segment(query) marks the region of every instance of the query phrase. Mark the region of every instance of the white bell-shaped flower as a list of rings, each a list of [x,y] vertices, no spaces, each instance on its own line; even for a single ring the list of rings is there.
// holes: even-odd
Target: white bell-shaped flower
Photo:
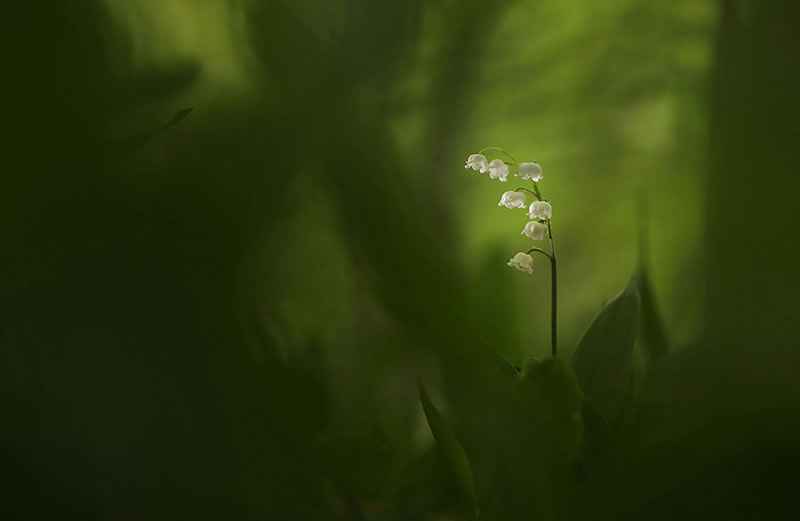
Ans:
[[[540,181],[543,177],[542,169],[540,165],[534,162],[524,162],[519,165],[519,170],[517,176],[523,179],[530,179],[535,182]]]
[[[487,172],[489,167],[487,158],[482,154],[473,154],[468,157],[465,168],[471,168],[476,171],[483,173]]]
[[[543,240],[547,238],[548,229],[546,225],[541,223],[537,221],[529,221],[526,225],[521,233],[526,236],[533,240]]]
[[[508,266],[516,268],[517,270],[526,272],[530,274],[533,272],[533,258],[528,254],[522,252],[518,252],[513,258],[509,260],[507,264]]]
[[[530,219],[535,219],[550,220],[552,217],[552,207],[548,202],[544,201],[535,201],[530,205],[529,210],[527,214]]]
[[[504,206],[509,209],[516,208],[523,208],[527,207],[525,201],[526,197],[525,193],[512,191],[504,192],[498,205],[499,206]]]
[[[489,174],[491,179],[498,179],[503,182],[506,182],[509,174],[509,169],[506,163],[499,159],[494,159],[488,164],[488,168]]]

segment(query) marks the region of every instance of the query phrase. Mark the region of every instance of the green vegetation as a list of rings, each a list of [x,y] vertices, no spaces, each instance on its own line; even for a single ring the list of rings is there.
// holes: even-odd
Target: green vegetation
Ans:
[[[0,402],[3,491],[1,519],[486,520],[782,519],[793,510],[800,435],[796,228],[800,105],[800,9],[795,1],[473,0],[142,0],[6,1],[0,9],[3,186],[0,192]],[[525,189],[546,195],[554,214],[522,234],[523,210],[497,207],[504,192],[517,187],[463,167],[465,158],[491,144],[542,167],[545,176]],[[546,226],[558,242],[557,308],[554,300],[555,264],[529,248]],[[531,274],[506,266],[516,252],[534,254]]]

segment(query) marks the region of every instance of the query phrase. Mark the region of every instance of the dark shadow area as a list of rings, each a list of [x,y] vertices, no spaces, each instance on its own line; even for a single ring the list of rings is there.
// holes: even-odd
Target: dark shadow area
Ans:
[[[479,519],[784,519],[794,511],[800,432],[796,226],[800,114],[800,9],[794,1],[721,0],[705,9],[690,1],[639,3],[488,1],[190,2],[8,1],[0,7],[2,137],[0,207],[0,393],[3,519],[157,519],[414,520]],[[560,357],[550,360],[550,270],[538,263],[532,277],[504,266],[524,240],[496,202],[506,186],[462,167],[467,155],[494,144],[542,155],[559,241]],[[637,214],[636,199],[642,193],[650,206]],[[418,377],[429,391],[421,407]]]

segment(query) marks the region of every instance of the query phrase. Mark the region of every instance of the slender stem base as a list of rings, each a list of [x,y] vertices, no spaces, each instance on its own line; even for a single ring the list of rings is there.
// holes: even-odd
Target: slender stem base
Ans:
[[[547,222],[551,250],[551,254],[550,258],[551,262],[551,291],[552,295],[551,300],[551,330],[552,352],[553,357],[557,357],[557,265],[551,224],[549,220]]]

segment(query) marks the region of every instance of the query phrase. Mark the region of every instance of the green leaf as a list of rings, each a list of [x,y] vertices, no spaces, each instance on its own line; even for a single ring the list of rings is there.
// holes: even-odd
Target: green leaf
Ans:
[[[193,111],[193,108],[186,108],[177,112],[172,118],[169,122],[162,126],[161,130],[165,130],[170,127],[176,124],[186,117],[189,113]]]
[[[368,498],[374,498],[380,495],[388,478],[391,468],[391,454],[388,448],[382,443],[374,439],[357,434],[337,433],[322,438],[317,445],[317,458],[321,466],[323,474],[346,493]]]
[[[579,462],[584,472],[591,473],[596,463],[597,458],[601,457],[611,444],[613,439],[613,435],[610,427],[595,405],[588,398],[583,401],[582,414],[584,427],[581,453],[579,458]]]
[[[512,402],[516,419],[515,432],[512,436],[523,436],[514,443],[515,450],[527,452],[532,455],[532,460],[535,464],[549,469],[572,462],[577,455],[581,444],[583,429],[581,410],[583,405],[583,397],[576,376],[570,367],[559,358],[553,357],[540,361],[530,359],[512,385]]]
[[[572,361],[582,390],[587,397],[597,408],[609,425],[615,425],[628,396],[633,370],[634,348],[640,316],[640,298],[635,278],[632,278],[624,289],[605,305],[584,335],[574,352]]]
[[[603,445],[609,443],[612,435],[611,429],[595,405],[587,398],[583,401],[582,414],[584,421],[584,439],[590,446]]]
[[[477,493],[471,466],[467,456],[452,430],[431,401],[421,381],[418,382],[420,398],[427,421],[435,439],[443,455],[445,460],[476,519],[479,515],[479,509]]]
[[[667,354],[670,350],[665,326],[658,308],[651,283],[648,274],[649,244],[648,215],[649,200],[646,193],[642,191],[639,196],[639,236],[638,240],[639,254],[639,269],[635,276],[641,300],[641,316],[639,342],[640,349],[644,354],[648,363]]]
[[[109,145],[108,154],[112,157],[126,157],[136,152],[150,142],[159,133],[173,126],[186,117],[189,113],[193,111],[193,108],[186,108],[177,112],[168,123],[164,124],[159,130],[150,131],[112,141]]]
[[[663,320],[657,305],[646,267],[642,266],[636,276],[637,285],[639,290],[641,303],[640,343],[647,360],[651,361],[668,354],[670,348]]]

